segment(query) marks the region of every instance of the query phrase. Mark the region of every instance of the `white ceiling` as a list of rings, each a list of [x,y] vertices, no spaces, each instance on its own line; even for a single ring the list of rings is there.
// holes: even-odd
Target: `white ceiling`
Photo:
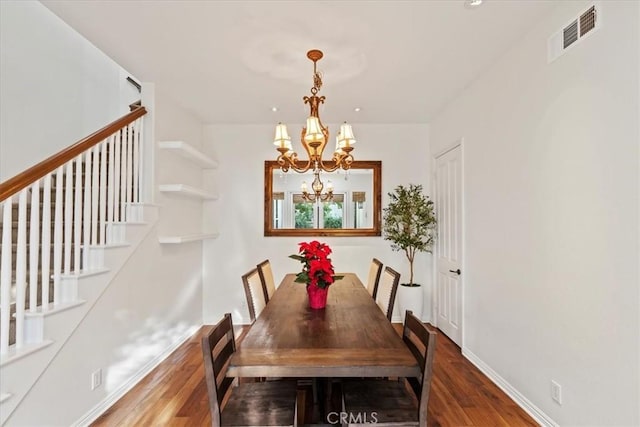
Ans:
[[[318,64],[325,82],[319,94],[327,97],[321,116],[324,123],[336,123],[345,120],[356,123],[425,123],[554,7],[554,1],[532,0],[486,0],[480,8],[469,9],[462,0],[404,1],[204,1],[132,0],[126,1],[42,0],[45,5],[141,81],[155,83],[156,89],[198,116],[205,123],[302,123],[308,111],[302,100],[312,86],[312,62],[306,58],[306,51],[316,48],[324,51],[325,56]],[[278,113],[270,111],[273,106],[279,107]]]

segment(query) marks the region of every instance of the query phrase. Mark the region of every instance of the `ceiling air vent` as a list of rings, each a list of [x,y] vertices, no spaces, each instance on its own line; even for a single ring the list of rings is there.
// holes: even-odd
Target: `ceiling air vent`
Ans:
[[[599,27],[599,21],[597,18],[598,5],[594,4],[590,8],[571,20],[569,24],[565,25],[563,29],[557,32],[548,39],[548,63],[552,62],[564,53],[569,48],[576,45],[587,35]]]
[[[588,32],[595,28],[596,16],[596,10],[594,5],[590,9],[583,13],[580,17],[580,37],[584,36]]]
[[[576,20],[567,27],[563,29],[563,48],[565,49],[573,43],[578,40],[578,21]]]

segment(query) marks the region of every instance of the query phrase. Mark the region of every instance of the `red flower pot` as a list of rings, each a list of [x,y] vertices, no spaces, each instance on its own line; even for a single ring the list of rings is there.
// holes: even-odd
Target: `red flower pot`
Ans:
[[[326,307],[327,298],[328,294],[329,287],[321,288],[315,285],[308,285],[307,290],[310,308],[315,309],[322,309]]]

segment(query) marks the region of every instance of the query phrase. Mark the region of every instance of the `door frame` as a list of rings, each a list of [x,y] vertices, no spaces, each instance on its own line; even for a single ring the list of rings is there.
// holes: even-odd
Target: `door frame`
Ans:
[[[432,193],[434,197],[437,193],[437,159],[443,155],[459,147],[460,147],[461,165],[461,217],[460,232],[462,256],[460,260],[462,273],[460,277],[461,295],[461,316],[460,320],[461,338],[461,342],[460,349],[464,348],[466,332],[465,321],[465,296],[466,282],[465,278],[466,268],[466,231],[465,178],[465,145],[464,137],[460,137],[447,145],[432,155],[431,163],[432,167]],[[438,308],[437,287],[437,263],[438,255],[437,250],[438,246],[436,244],[432,261],[432,271],[431,308],[432,326],[437,327],[438,317],[437,312]]]

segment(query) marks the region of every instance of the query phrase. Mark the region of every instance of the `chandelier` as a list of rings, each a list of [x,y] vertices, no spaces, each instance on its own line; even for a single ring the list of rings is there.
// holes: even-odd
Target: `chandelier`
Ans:
[[[302,196],[303,199],[309,202],[322,201],[320,202],[331,201],[333,198],[333,184],[328,179],[327,184],[327,190],[325,194],[321,194],[324,187],[322,182],[319,177],[319,172],[314,172],[314,179],[312,183],[312,187],[313,193],[309,193],[306,181],[303,181],[301,186]]]
[[[274,144],[279,154],[277,162],[284,173],[291,169],[302,174],[312,169],[314,176],[312,184],[312,193],[308,192],[307,184],[303,181],[302,188],[303,198],[308,201],[330,201],[333,197],[333,187],[329,180],[327,184],[327,192],[323,194],[324,185],[320,177],[321,172],[332,172],[340,168],[348,171],[354,159],[351,153],[355,140],[351,126],[345,122],[341,126],[336,138],[336,143],[331,162],[325,163],[322,158],[323,152],[329,140],[329,129],[322,124],[319,115],[319,106],[325,102],[325,96],[316,96],[322,86],[322,75],[317,70],[317,61],[323,57],[323,52],[319,50],[310,50],[306,55],[313,63],[313,86],[311,90],[311,96],[303,96],[304,104],[309,104],[310,114],[306,121],[306,126],[302,128],[300,140],[308,156],[307,161],[300,161],[296,152],[292,150],[291,140],[285,124],[280,123],[276,126]]]

